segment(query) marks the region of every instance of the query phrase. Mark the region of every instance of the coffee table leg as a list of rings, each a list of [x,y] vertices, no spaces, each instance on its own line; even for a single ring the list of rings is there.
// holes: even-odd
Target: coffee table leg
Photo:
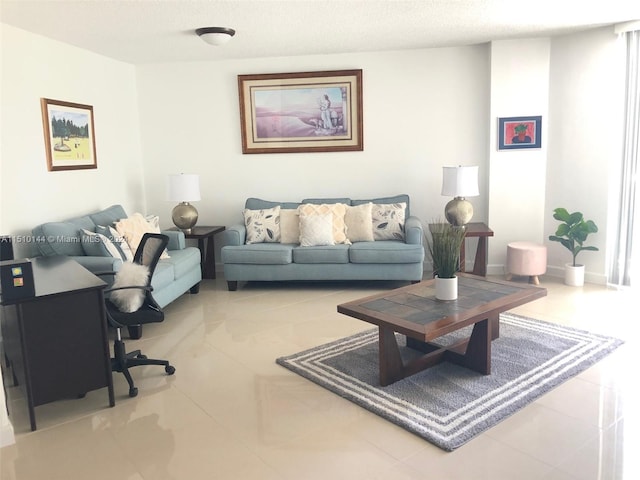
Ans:
[[[475,323],[464,357],[464,362],[466,367],[488,376],[491,372],[491,351],[492,329],[490,325],[490,319]]]
[[[403,378],[403,364],[394,331],[388,328],[380,326],[379,329],[379,373],[381,386],[387,386]]]

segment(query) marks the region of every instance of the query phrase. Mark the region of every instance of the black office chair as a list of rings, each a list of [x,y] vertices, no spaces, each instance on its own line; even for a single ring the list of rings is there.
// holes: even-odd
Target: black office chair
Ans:
[[[123,373],[129,385],[129,397],[135,397],[138,392],[129,371],[130,367],[142,365],[164,365],[166,374],[171,375],[175,373],[175,368],[166,360],[149,359],[138,350],[127,353],[121,335],[121,328],[125,327],[141,329],[143,324],[164,321],[164,313],[153,298],[152,293],[151,279],[161,255],[167,246],[169,239],[166,235],[146,233],[142,238],[134,256],[133,263],[146,266],[149,272],[145,285],[115,286],[104,291],[107,296],[105,300],[108,323],[116,329],[116,338],[114,342],[114,356],[111,360],[112,370]],[[132,312],[124,312],[108,297],[111,292],[134,289],[145,291],[141,307]]]

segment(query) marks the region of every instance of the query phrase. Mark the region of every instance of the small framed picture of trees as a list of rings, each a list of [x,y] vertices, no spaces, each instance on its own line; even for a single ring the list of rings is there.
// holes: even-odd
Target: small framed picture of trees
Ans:
[[[93,112],[93,106],[42,98],[41,103],[48,171],[87,169],[97,169],[97,164]]]

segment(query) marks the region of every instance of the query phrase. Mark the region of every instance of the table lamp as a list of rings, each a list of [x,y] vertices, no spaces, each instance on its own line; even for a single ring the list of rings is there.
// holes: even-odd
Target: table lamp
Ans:
[[[452,167],[444,166],[443,171],[442,195],[455,197],[445,205],[445,216],[448,222],[455,226],[464,226],[470,221],[473,215],[473,205],[464,197],[479,196],[478,181],[478,166],[462,166]]]
[[[197,209],[188,202],[197,201],[201,199],[199,183],[199,175],[193,174],[173,174],[168,176],[168,200],[181,202],[172,209],[172,219],[175,225],[185,233],[191,233],[191,228],[196,224],[198,217]]]

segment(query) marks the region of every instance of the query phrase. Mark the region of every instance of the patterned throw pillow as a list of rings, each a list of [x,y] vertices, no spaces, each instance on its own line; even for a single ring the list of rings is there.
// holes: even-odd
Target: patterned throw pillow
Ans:
[[[373,204],[372,209],[373,236],[375,240],[404,240],[404,230],[406,202],[401,203],[387,204]]]
[[[299,216],[322,215],[331,213],[333,217],[333,238],[335,244],[351,244],[346,235],[346,227],[345,223],[346,205],[341,203],[334,204],[303,204],[298,207]]]
[[[105,236],[99,233],[92,232],[85,229],[81,229],[81,242],[83,250],[87,256],[113,257],[114,258],[123,259],[117,247]]]
[[[348,239],[352,242],[374,241],[372,217],[372,202],[367,203],[355,206],[347,206],[345,215],[346,233]]]
[[[304,216],[301,216],[299,224],[300,228],[300,245],[303,247],[316,246],[331,245],[335,244],[333,236],[333,215],[330,213]]]
[[[298,244],[300,236],[299,221],[299,215],[297,209],[285,209],[281,208],[280,213],[280,231],[281,235],[280,242],[284,244]]]
[[[103,235],[112,242],[119,252],[121,257],[124,261],[132,261],[134,255],[125,239],[112,227],[97,225],[96,228],[96,233]]]
[[[280,242],[281,235],[280,232],[280,205],[269,209],[254,210],[246,209],[243,212],[247,234],[246,244],[269,242]]]

